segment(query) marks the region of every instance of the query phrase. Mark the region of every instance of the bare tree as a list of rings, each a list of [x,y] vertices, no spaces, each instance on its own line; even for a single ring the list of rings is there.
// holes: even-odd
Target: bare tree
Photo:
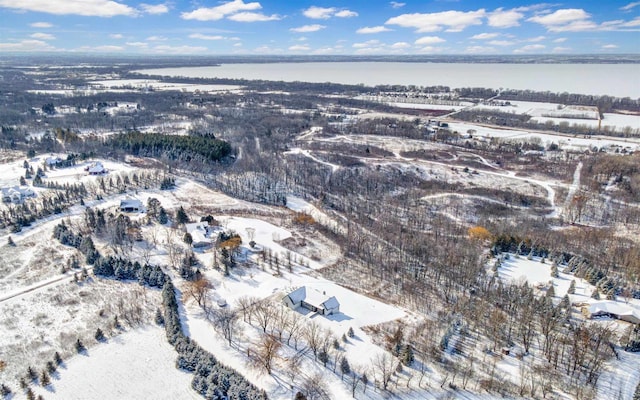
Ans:
[[[218,309],[214,309],[213,311],[208,313],[209,320],[213,323],[215,329],[221,333],[224,338],[228,340],[229,347],[230,345],[231,347],[233,335],[235,334],[238,320],[238,313],[227,306]]]
[[[312,351],[316,360],[317,360],[318,351],[321,348],[324,335],[323,334],[323,330],[317,322],[313,321],[311,323],[307,324],[303,334],[306,341],[309,347]]]
[[[272,373],[273,363],[279,353],[281,346],[281,344],[274,335],[264,333],[262,336],[258,345],[253,347],[248,350],[250,357],[253,363],[260,368],[264,368],[269,375]]]
[[[285,372],[291,382],[291,386],[295,385],[295,380],[300,374],[301,370],[302,362],[304,358],[306,351],[297,352],[287,360],[287,364]]]
[[[261,300],[253,304],[253,315],[262,329],[265,334],[272,323],[274,319],[274,312],[272,304],[267,300]]]
[[[325,381],[326,381],[322,373],[317,373],[305,379],[305,380],[302,384],[301,390],[302,392],[308,400],[328,400],[331,398],[327,387]]]
[[[245,296],[238,297],[237,303],[244,322],[251,324],[253,312],[255,304],[261,300],[257,297],[251,296]]]
[[[395,363],[394,359],[389,353],[385,352],[376,355],[372,360],[372,366],[376,372],[379,377],[383,390],[387,390],[390,381],[394,371]]]
[[[207,298],[209,293],[211,289],[211,284],[206,278],[202,277],[200,279],[193,281],[187,281],[187,294],[195,300],[199,306],[206,310],[207,308]]]

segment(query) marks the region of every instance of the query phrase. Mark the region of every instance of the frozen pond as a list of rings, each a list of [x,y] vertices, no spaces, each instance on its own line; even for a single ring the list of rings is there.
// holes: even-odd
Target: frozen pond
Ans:
[[[326,82],[372,85],[391,84],[425,86],[445,85],[452,88],[473,87],[524,89],[539,91],[564,92],[622,97],[640,98],[640,64],[521,64],[439,63],[385,62],[314,62],[312,63],[259,63],[227,64],[209,67],[186,67],[142,70],[137,72],[158,75],[171,76],[281,81]]]

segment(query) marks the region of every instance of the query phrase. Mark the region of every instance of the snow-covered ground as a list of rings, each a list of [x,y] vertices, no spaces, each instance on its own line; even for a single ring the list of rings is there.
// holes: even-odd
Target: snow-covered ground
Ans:
[[[157,80],[145,79],[114,79],[112,80],[102,80],[89,82],[90,86],[103,90],[126,89],[163,90],[167,91],[172,90],[191,92],[197,91],[202,92],[239,91],[242,86],[232,85],[198,84],[163,82]]]
[[[47,399],[74,400],[99,399],[127,400],[134,399],[203,399],[200,395],[190,388],[193,375],[175,367],[177,353],[167,341],[164,330],[155,326],[145,326],[121,333],[89,349],[86,354],[76,355],[65,362],[53,376],[51,385],[44,388],[36,386],[32,387],[36,395],[40,394]]]

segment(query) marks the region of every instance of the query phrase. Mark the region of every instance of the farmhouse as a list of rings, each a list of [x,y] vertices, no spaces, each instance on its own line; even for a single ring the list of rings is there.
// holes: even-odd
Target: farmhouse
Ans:
[[[124,199],[126,200],[121,200],[119,208],[121,212],[140,212],[143,210],[143,206],[141,201],[136,199]]]
[[[97,161],[92,164],[86,168],[86,170],[89,174],[90,175],[99,175],[107,173],[107,171],[103,166],[101,162]]]
[[[45,162],[46,166],[50,167],[54,167],[61,163],[63,161],[60,157],[56,156],[50,156],[45,159]]]
[[[334,296],[329,297],[324,293],[302,286],[282,298],[285,305],[294,310],[299,307],[305,308],[323,315],[329,315],[339,313],[339,308],[340,304]]]
[[[185,224],[186,233],[187,232],[191,235],[192,239],[192,247],[205,247],[211,245],[213,241],[209,236],[210,232],[210,228],[207,221],[203,221],[195,223],[189,223]]]
[[[36,196],[35,192],[29,187],[24,187],[14,186],[12,187],[6,187],[1,189],[2,195],[2,201],[5,203],[15,203],[19,204],[23,202],[25,198],[34,197]]]
[[[602,301],[600,302],[596,302],[582,308],[582,312],[587,318],[610,317],[635,324],[640,324],[640,311],[634,309],[614,301]]]

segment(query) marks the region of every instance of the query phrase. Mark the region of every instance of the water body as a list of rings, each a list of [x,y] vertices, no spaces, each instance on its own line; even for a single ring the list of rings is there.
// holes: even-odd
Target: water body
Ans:
[[[640,64],[483,64],[461,63],[414,63],[392,62],[314,62],[310,63],[260,63],[224,64],[212,67],[185,67],[142,70],[137,72],[156,75],[171,76],[279,81],[330,82],[345,84],[363,84],[369,86],[388,84],[427,86],[445,85],[452,88],[471,87],[526,89],[537,91],[566,92],[573,93],[622,97],[640,98]]]

